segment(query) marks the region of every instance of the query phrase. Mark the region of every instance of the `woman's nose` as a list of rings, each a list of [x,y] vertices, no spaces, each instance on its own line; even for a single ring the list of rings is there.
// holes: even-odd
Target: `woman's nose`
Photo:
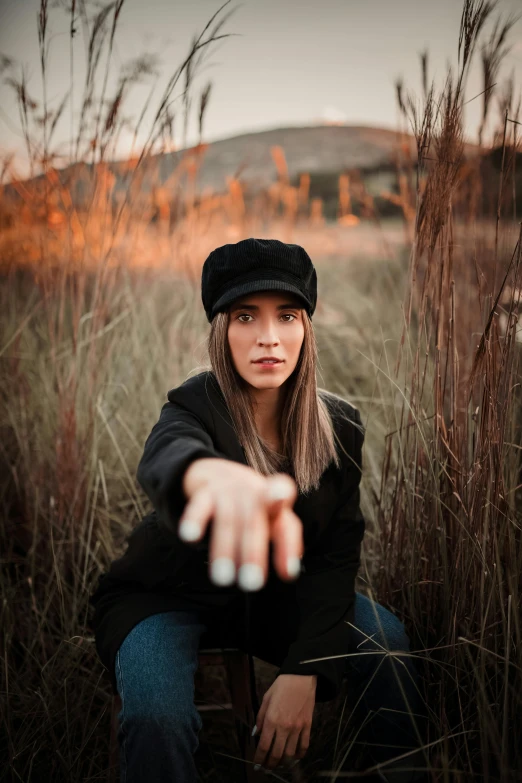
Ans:
[[[258,342],[261,344],[271,343],[272,344],[277,344],[279,341],[277,327],[277,325],[273,324],[268,324],[260,327],[260,333],[258,337]]]

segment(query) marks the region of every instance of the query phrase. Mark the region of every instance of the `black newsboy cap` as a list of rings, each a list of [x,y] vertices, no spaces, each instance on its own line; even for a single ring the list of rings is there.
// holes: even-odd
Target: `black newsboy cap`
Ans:
[[[315,309],[317,300],[317,277],[315,268],[308,254],[300,245],[287,243],[274,239],[263,239],[249,238],[236,243],[226,244],[213,250],[206,259],[202,268],[201,289],[202,301],[209,323],[219,311],[225,311],[234,300],[243,295],[270,290],[279,290],[291,292],[299,297],[311,318]]]

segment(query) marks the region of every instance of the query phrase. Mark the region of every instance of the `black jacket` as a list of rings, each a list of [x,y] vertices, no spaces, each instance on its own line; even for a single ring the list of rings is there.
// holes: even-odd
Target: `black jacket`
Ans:
[[[359,488],[362,464],[361,453],[365,433],[357,408],[331,392],[319,391],[330,412],[346,455],[338,446],[341,468],[332,463],[323,473],[318,490],[298,496],[293,510],[302,521],[305,551],[299,577],[291,583],[280,579],[274,570],[270,548],[269,581],[259,592],[245,593],[236,586],[222,587],[214,585],[207,574],[211,522],[201,542],[185,543],[177,535],[178,523],[186,502],[182,487],[183,473],[196,458],[220,457],[248,465],[215,374],[205,370],[168,392],[158,420],[147,439],[136,476],[154,508],[127,537],[128,547],[123,556],[112,562],[108,573],[100,575],[98,586],[90,600],[95,608],[93,625],[99,657],[109,671],[113,692],[117,693],[114,672],[115,653],[128,632],[145,617],[158,612],[198,607],[207,610],[227,607],[240,596],[244,601],[247,622],[257,601],[268,613],[277,632],[266,634],[261,644],[267,655],[259,654],[266,660],[278,660],[272,645],[284,645],[279,673],[317,674],[316,702],[334,699],[340,690],[345,664],[343,654],[347,653],[345,620],[353,621],[356,579],[365,524],[359,505]],[[325,657],[305,664],[300,661]]]

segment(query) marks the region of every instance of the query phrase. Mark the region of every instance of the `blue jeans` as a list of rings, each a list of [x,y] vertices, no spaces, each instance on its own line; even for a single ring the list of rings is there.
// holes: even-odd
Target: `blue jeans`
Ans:
[[[207,627],[199,611],[170,611],[153,615],[138,623],[125,638],[116,655],[115,674],[122,707],[118,715],[121,783],[195,783],[199,780],[194,755],[199,745],[198,735],[202,727],[202,720],[194,702],[194,675],[197,669],[200,640]],[[409,652],[409,640],[402,623],[387,609],[356,592],[353,637],[353,644],[346,658],[346,679],[348,683],[348,701],[346,706],[357,735],[354,740],[360,748],[364,746],[371,757],[368,764],[386,762],[415,748],[416,752],[381,769],[385,777],[374,778],[396,783],[429,779],[423,776],[401,771],[406,767],[427,767],[427,759],[419,746],[425,742],[426,713],[419,691],[419,676],[411,658],[406,655],[388,655],[385,650]]]

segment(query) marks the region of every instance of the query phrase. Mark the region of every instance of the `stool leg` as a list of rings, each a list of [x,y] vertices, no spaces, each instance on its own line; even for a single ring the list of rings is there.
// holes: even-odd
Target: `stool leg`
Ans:
[[[255,717],[252,707],[252,696],[250,684],[250,675],[247,654],[239,650],[228,652],[226,664],[228,672],[228,678],[240,749],[245,761],[245,779],[247,783],[259,781],[259,775],[253,772],[253,760],[257,745],[251,734],[254,725]]]

